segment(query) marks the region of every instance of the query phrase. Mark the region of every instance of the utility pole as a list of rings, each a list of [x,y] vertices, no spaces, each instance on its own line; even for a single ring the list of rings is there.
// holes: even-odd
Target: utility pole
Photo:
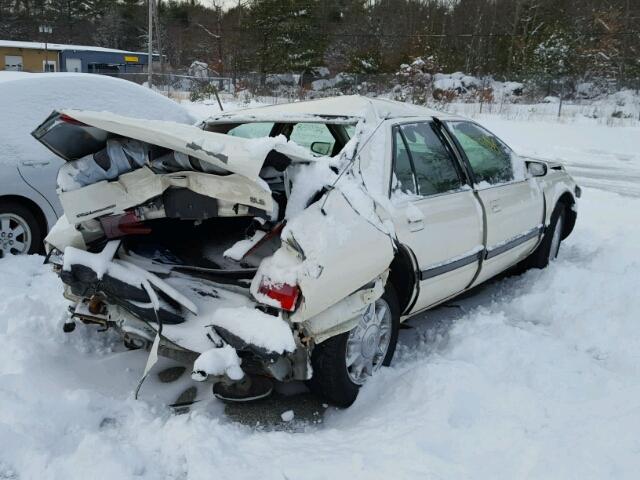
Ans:
[[[154,0],[153,1],[154,21],[156,37],[157,50],[159,55],[160,69],[161,73],[164,79],[165,69],[164,58],[163,54],[161,33],[159,20],[159,16],[158,1]]]
[[[217,14],[217,33],[218,39],[217,37],[218,57],[218,65],[219,75],[223,77],[224,71],[223,51],[222,40],[222,29],[221,25],[222,11],[222,7],[215,2],[215,6]]]
[[[153,78],[152,68],[153,58],[153,32],[153,0],[148,0],[148,82],[147,82],[150,89],[152,88]]]
[[[48,48],[48,42],[47,35],[50,35],[52,32],[52,27],[46,24],[44,24],[39,26],[39,32],[44,35],[45,43],[45,62],[43,66],[43,71],[45,72],[49,72]]]

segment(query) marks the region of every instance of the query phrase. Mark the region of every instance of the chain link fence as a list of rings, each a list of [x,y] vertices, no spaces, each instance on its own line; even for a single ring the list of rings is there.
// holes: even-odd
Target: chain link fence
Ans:
[[[489,77],[477,77],[461,74],[427,74],[421,73],[371,74],[341,73],[324,77],[298,73],[268,74],[249,72],[229,77],[221,76],[211,77],[178,73],[153,73],[153,88],[168,97],[182,101],[220,101],[220,95],[247,103],[254,101],[274,104],[334,96],[358,94],[375,97],[379,96],[464,115],[497,114],[513,118],[557,117],[567,118],[579,115],[606,120],[614,123],[616,119],[640,121],[640,77],[621,82],[604,79],[565,76],[559,77],[541,75],[531,78],[523,78],[516,81],[502,81]],[[146,73],[119,73],[111,75],[147,86],[148,77]]]

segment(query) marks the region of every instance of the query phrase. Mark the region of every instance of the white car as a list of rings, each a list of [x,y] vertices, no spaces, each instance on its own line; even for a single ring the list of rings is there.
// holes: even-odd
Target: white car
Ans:
[[[0,72],[0,257],[6,254],[35,253],[43,250],[43,238],[62,213],[56,190],[56,174],[64,161],[33,140],[29,133],[53,110],[63,108],[79,108],[113,112],[140,118],[151,118],[190,123],[195,121],[180,105],[154,92],[128,81],[97,75],[73,73],[51,73],[37,74],[21,72]]]
[[[573,229],[580,190],[562,166],[518,157],[497,137],[471,120],[397,102],[353,96],[251,109],[217,116],[196,127],[158,121],[146,122],[110,114],[85,111],[56,111],[33,135],[68,162],[59,173],[60,197],[66,214],[46,239],[55,264],[65,285],[65,296],[75,304],[66,329],[72,331],[75,320],[119,329],[130,348],[149,348],[152,361],[158,353],[194,362],[193,379],[212,382],[215,396],[229,401],[263,397],[271,391],[272,381],[306,380],[310,388],[337,406],[350,406],[366,379],[392,360],[401,322],[512,268],[544,267],[557,255],[560,243]]]

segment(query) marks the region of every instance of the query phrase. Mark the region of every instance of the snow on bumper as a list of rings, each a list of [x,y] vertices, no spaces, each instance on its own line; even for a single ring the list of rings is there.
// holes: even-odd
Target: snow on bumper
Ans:
[[[168,343],[189,351],[199,353],[228,345],[239,351],[249,351],[260,358],[271,359],[294,351],[296,347],[291,326],[281,317],[268,314],[258,309],[247,293],[229,286],[225,287],[203,279],[170,272],[164,278],[126,260],[113,258],[120,242],[109,242],[102,252],[95,254],[69,247],[65,251],[65,255],[61,278],[77,297],[87,299],[95,295],[104,297],[112,321],[125,332],[131,330],[139,331],[140,321],[144,322],[152,335],[161,330],[161,335]]]

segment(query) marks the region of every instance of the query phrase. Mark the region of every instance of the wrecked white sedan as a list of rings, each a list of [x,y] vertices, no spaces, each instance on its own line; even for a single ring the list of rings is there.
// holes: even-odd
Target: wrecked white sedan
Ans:
[[[54,112],[33,135],[67,162],[58,175],[59,193],[65,214],[46,239],[50,256],[65,286],[65,296],[73,303],[65,330],[72,331],[76,321],[120,330],[128,348],[148,348],[147,374],[158,354],[193,362],[193,379],[212,382],[216,397],[240,401],[268,396],[275,381],[302,380],[334,405],[349,406],[363,383],[393,357],[400,323],[412,315],[439,304],[511,268],[545,267],[557,254],[561,242],[573,229],[580,189],[560,165],[518,157],[498,138],[473,121],[397,102],[353,96],[252,109],[219,115],[198,127],[160,121],[142,121],[112,114],[84,111]]]

